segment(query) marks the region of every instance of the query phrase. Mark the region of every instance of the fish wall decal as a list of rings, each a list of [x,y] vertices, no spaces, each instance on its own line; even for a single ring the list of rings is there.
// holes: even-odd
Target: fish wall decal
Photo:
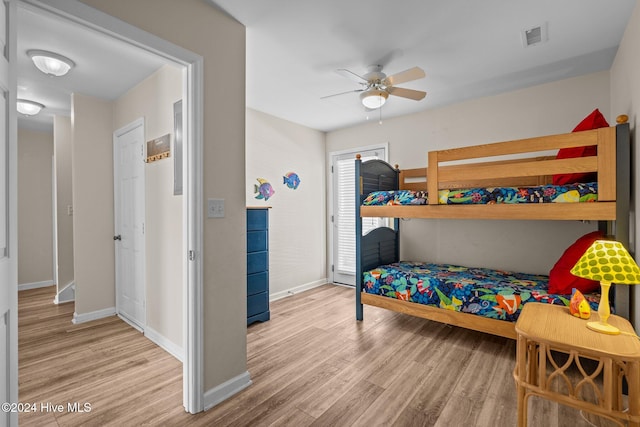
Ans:
[[[289,172],[283,176],[283,184],[286,184],[288,188],[295,190],[297,189],[301,181],[298,175],[294,172]]]
[[[257,199],[263,199],[266,201],[274,195],[275,191],[270,183],[266,179],[262,178],[257,178],[259,185],[254,185],[254,191],[257,195],[254,197]]]

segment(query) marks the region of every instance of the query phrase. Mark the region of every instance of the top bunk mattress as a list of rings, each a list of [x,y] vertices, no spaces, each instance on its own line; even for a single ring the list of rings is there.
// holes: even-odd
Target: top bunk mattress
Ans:
[[[496,187],[461,189],[447,189],[439,190],[438,199],[438,204],[443,205],[478,204],[516,204],[539,203],[571,203],[594,202],[598,201],[598,182],[590,182],[565,185],[546,185],[530,187]],[[369,194],[363,199],[362,206],[414,205],[425,205],[429,203],[427,191],[399,190],[393,191],[376,191]]]
[[[548,276],[519,273],[483,268],[473,268],[453,265],[412,262],[400,262],[381,266],[363,273],[363,292],[461,312],[465,312],[499,320],[516,321],[524,304],[528,302],[537,302],[568,306],[570,301],[570,295],[548,294]],[[593,311],[598,310],[599,294],[586,294],[585,297]]]

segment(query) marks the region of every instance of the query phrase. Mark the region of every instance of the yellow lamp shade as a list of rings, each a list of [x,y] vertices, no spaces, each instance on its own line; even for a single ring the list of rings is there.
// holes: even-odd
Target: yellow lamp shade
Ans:
[[[585,278],[597,281],[622,284],[636,284],[640,283],[640,269],[634,260],[621,243],[616,241],[598,240],[592,244],[574,266],[571,270],[571,273],[579,277]]]
[[[619,329],[607,323],[610,316],[609,297],[609,290],[611,283],[624,284],[640,284],[640,268],[621,243],[616,241],[596,240],[571,269],[571,273],[579,277],[600,281],[601,289],[601,298],[598,309],[599,321],[587,322],[587,328],[600,333],[615,335],[620,333]]]

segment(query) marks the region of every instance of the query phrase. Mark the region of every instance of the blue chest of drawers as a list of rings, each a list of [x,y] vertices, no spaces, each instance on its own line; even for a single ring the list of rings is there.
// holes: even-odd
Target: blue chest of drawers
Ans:
[[[248,325],[257,321],[266,321],[270,319],[269,302],[269,237],[268,233],[269,223],[268,219],[269,212],[268,208],[247,208],[247,323]]]

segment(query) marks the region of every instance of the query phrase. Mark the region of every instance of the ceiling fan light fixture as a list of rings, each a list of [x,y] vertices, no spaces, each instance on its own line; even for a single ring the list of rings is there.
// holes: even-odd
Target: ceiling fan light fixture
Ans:
[[[75,65],[73,61],[61,55],[52,52],[41,50],[28,50],[27,54],[31,59],[36,67],[42,72],[50,76],[60,77],[68,73]]]
[[[361,93],[360,97],[363,105],[369,109],[376,109],[382,107],[386,101],[389,95],[386,91],[384,91],[377,89],[372,89]]]
[[[22,99],[17,99],[17,111],[22,114],[28,116],[32,116],[38,114],[45,106],[42,104],[33,101]]]

